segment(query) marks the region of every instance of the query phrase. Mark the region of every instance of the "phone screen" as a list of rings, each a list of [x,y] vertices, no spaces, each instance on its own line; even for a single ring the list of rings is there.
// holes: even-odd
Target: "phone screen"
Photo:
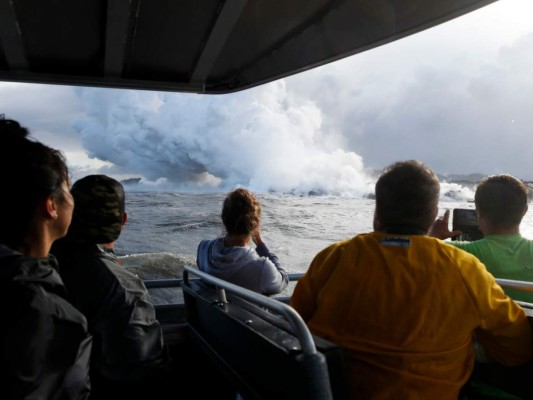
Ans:
[[[479,228],[476,211],[472,209],[453,209],[453,230],[459,230],[463,233],[451,239],[453,240],[466,241],[472,241],[482,239],[483,235]]]

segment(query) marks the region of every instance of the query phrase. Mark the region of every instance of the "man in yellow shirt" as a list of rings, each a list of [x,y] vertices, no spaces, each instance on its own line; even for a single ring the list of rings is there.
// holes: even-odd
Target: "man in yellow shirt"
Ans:
[[[386,169],[376,183],[376,204],[374,218],[374,232],[333,244],[320,252],[313,260],[307,272],[299,281],[292,297],[291,304],[308,324],[312,332],[337,344],[345,350],[346,371],[353,399],[457,399],[460,390],[471,374],[474,364],[473,335],[483,347],[488,358],[505,365],[520,365],[530,360],[533,354],[533,339],[531,329],[523,310],[507,297],[477,258],[426,234],[437,214],[440,184],[434,172],[418,161],[398,162]]]

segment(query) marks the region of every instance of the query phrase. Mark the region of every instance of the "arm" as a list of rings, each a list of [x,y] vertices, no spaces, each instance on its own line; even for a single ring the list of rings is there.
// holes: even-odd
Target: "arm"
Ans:
[[[314,314],[317,308],[317,302],[318,290],[316,289],[311,276],[314,268],[316,257],[311,264],[307,272],[298,281],[290,301],[290,305],[298,312],[307,324]]]
[[[480,317],[480,324],[476,331],[476,338],[482,346],[487,357],[491,360],[507,366],[523,365],[533,357],[533,336],[531,328],[524,311],[512,300],[505,294],[500,286],[496,284],[493,276],[487,272],[483,264],[475,260],[461,270],[468,289],[479,311]]]
[[[339,248],[339,244],[333,244],[317,254],[311,263],[305,275],[300,278],[296,286],[292,296],[290,305],[295,308],[307,324],[314,315],[318,307],[318,301],[319,293],[326,283],[335,269],[342,253],[342,249]]]
[[[102,374],[111,379],[121,379],[142,378],[158,364],[162,349],[162,335],[159,323],[156,319],[154,308],[150,301],[148,293],[142,281],[137,277],[116,264],[113,259],[107,259],[99,266],[107,266],[100,269],[101,274],[100,279],[101,285],[106,287],[107,293],[102,293],[100,297],[100,311],[95,322],[95,330],[101,334],[101,352],[104,363],[101,370]]]
[[[3,335],[3,365],[10,374],[4,381],[7,398],[43,398],[86,399],[89,393],[88,367],[92,338],[87,334],[85,318],[62,298],[42,290],[35,291],[23,285],[16,287],[5,317],[8,322]]]
[[[46,341],[47,331],[47,320],[48,314],[31,305],[34,299],[41,303],[42,299],[36,299],[35,295],[21,286],[18,295],[7,309],[8,313],[6,320],[10,321],[5,327],[3,346],[3,363],[9,372],[8,389],[7,395],[11,395],[15,398],[25,398],[36,392],[45,377],[45,367],[44,362],[49,348]]]
[[[330,245],[316,255],[304,276],[299,279],[291,298],[291,304],[307,323],[314,317],[317,312],[330,312],[332,306],[325,303],[318,303],[321,297],[320,294],[323,290],[335,291],[335,285],[326,288],[334,279],[330,279],[337,269],[343,263],[343,259],[348,251],[351,257],[357,257],[358,246],[352,238],[341,242],[334,243]]]
[[[125,337],[129,343],[130,349],[133,359],[139,362],[146,362],[151,363],[159,359],[161,355],[163,346],[163,338],[159,322],[156,320],[155,309],[148,299],[137,298],[133,306],[132,312],[130,316],[130,320],[125,333]]]
[[[288,274],[282,266],[278,258],[274,253],[270,252],[266,245],[263,241],[260,234],[260,229],[258,228],[252,232],[252,239],[256,245],[256,251],[259,256],[267,258],[269,260],[263,264],[263,269],[261,279],[261,289],[263,294],[276,294],[284,290],[287,286],[289,282]]]

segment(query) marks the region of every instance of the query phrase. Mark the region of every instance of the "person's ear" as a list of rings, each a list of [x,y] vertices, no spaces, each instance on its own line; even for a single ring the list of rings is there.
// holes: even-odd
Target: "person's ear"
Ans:
[[[432,221],[435,221],[437,217],[439,212],[438,205],[434,207],[432,218]]]
[[[45,215],[48,219],[57,219],[58,217],[58,212],[57,207],[56,200],[54,196],[48,196],[45,201],[44,205],[44,209]]]
[[[125,212],[123,213],[122,226],[124,226],[125,225],[128,219],[128,215],[127,212]]]
[[[380,214],[378,206],[376,202],[375,209],[373,219],[373,227],[374,231],[380,231],[382,227],[381,228],[381,224],[379,214]]]

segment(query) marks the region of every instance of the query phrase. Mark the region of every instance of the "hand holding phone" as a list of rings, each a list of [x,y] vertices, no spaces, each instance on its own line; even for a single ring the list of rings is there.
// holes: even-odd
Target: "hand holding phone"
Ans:
[[[476,210],[470,209],[453,209],[453,229],[458,230],[462,232],[461,234],[452,238],[452,240],[467,241],[474,241],[483,238],[483,233],[479,229]]]

